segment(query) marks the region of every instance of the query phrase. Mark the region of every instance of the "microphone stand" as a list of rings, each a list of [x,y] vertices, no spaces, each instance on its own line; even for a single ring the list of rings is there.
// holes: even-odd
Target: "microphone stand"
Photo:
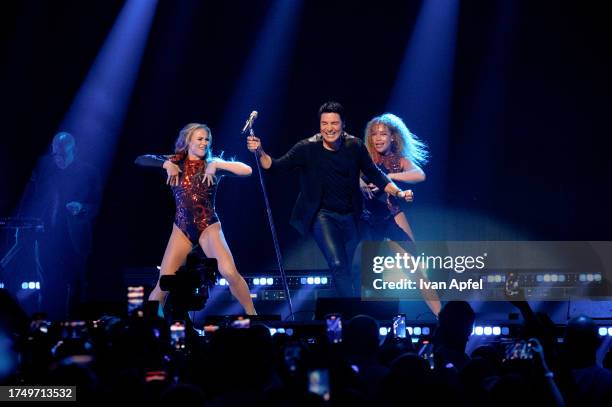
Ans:
[[[296,320],[293,311],[292,302],[289,290],[286,275],[282,263],[282,257],[279,244],[275,226],[264,180],[259,157],[258,151],[253,152],[257,166],[260,183],[266,207],[270,230],[271,230],[272,238],[276,255],[278,268],[282,279],[282,283],[288,306],[291,320]],[[254,134],[252,128],[249,128],[249,133],[252,137]]]

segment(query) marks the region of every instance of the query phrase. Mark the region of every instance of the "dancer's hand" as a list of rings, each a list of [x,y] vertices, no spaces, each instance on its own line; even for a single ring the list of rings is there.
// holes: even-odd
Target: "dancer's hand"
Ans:
[[[361,191],[365,199],[373,199],[374,197],[372,190],[370,186],[371,184],[367,184],[360,178],[359,182]]]
[[[396,197],[404,200],[407,202],[412,202],[414,198],[414,194],[413,194],[412,190],[408,189],[408,190],[399,191],[396,195]]]
[[[254,153],[262,149],[261,143],[261,140],[254,135],[252,134],[247,137],[247,146],[248,150]]]
[[[163,165],[163,167],[167,172],[168,175],[166,183],[171,186],[178,186],[179,184],[179,174],[182,172],[179,166],[169,160],[166,160]]]
[[[208,163],[207,164],[204,176],[202,180],[203,183],[210,187],[211,185],[215,184],[216,180],[216,162],[212,161]]]

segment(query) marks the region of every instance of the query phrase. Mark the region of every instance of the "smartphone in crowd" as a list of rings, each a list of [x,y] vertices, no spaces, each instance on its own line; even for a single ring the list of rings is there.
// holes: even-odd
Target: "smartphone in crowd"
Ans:
[[[431,342],[427,341],[423,341],[423,346],[419,349],[418,354],[419,357],[427,361],[431,370],[435,368],[434,354],[433,349],[434,351],[433,345]]]
[[[506,349],[505,360],[528,360],[533,359],[533,345],[530,341],[520,340],[515,342],[508,345]]]
[[[316,369],[308,371],[308,391],[320,395],[325,401],[329,401],[330,397],[329,373],[328,369]]]
[[[80,339],[87,338],[88,330],[86,321],[65,321],[60,323],[61,329],[61,335],[62,339]]]
[[[395,316],[394,316],[393,320],[392,331],[394,338],[402,338],[402,339],[406,338],[406,318],[405,314],[399,314]]]
[[[342,317],[338,314],[331,314],[326,317],[326,330],[328,339],[330,343],[338,343],[342,342]]]
[[[138,317],[140,318],[144,316],[144,286],[129,286],[127,289],[127,309],[128,317]]]
[[[185,323],[184,321],[174,321],[170,327],[170,334],[171,344],[173,348],[177,350],[181,350],[185,349],[186,342]]]
[[[232,320],[231,326],[232,328],[243,329],[248,329],[250,326],[250,318],[242,317],[244,316],[238,316],[233,322]]]
[[[302,352],[301,346],[297,343],[288,343],[284,349],[284,358],[285,364],[289,372],[293,373],[298,370],[298,365],[300,361],[301,357],[301,350]]]

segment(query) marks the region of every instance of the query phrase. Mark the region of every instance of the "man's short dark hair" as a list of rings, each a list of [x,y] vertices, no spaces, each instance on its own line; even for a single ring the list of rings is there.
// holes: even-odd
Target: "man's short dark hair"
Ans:
[[[329,101],[325,103],[319,108],[319,119],[323,113],[337,113],[340,117],[343,123],[344,121],[344,110],[343,106],[339,103],[334,101]]]

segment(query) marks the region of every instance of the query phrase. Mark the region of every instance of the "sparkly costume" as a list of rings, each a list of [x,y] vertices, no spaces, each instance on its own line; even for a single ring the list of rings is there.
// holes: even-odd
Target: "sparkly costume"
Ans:
[[[365,200],[365,206],[361,218],[371,225],[387,222],[389,219],[393,219],[396,215],[402,211],[399,205],[401,200],[380,190],[374,199],[369,199]],[[402,172],[402,157],[394,153],[381,156],[380,162],[374,162],[385,174]],[[367,184],[369,181],[364,179]],[[386,195],[383,198],[382,194]]]
[[[176,156],[166,156],[144,155],[136,159],[137,165],[161,167],[166,160],[172,161],[181,168],[179,185],[171,187],[175,199],[176,207],[175,224],[189,239],[194,245],[198,244],[200,234],[209,226],[220,221],[215,211],[215,200],[218,183],[216,182],[209,186],[204,179],[206,160],[195,160],[181,159]]]
[[[393,241],[402,242],[402,246],[410,253],[414,253],[414,247],[411,239],[404,230],[399,227],[395,220],[395,216],[403,211],[405,207],[405,201],[379,190],[375,195],[373,199],[364,199],[364,207],[361,216],[361,229],[362,236],[365,240],[378,241],[383,241],[388,239]],[[391,153],[380,157],[380,161],[375,163],[385,174],[402,172],[402,162],[404,158],[395,153]],[[370,182],[364,178],[365,183]]]

